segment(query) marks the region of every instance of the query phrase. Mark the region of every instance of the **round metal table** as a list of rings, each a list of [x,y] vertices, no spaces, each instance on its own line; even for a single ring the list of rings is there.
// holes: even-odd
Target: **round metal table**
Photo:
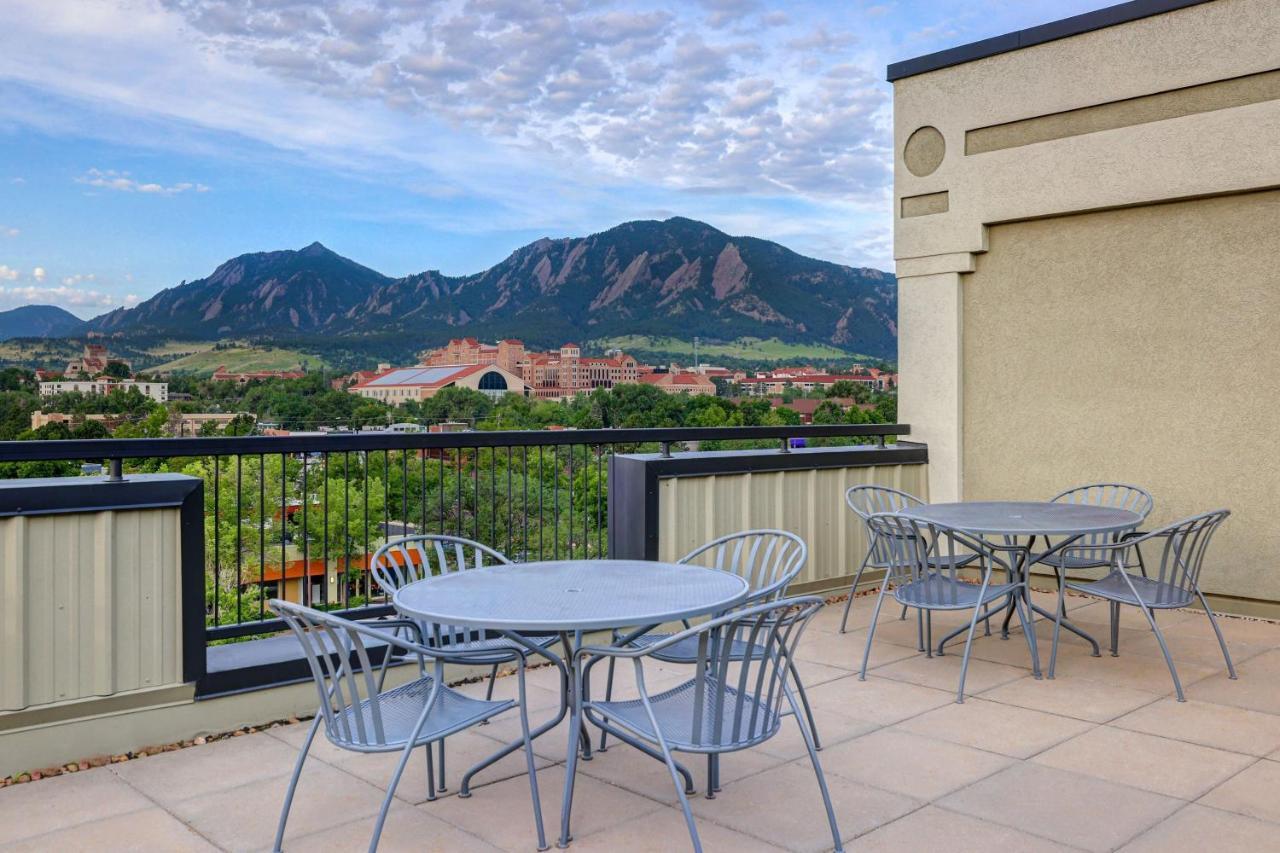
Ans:
[[[495,631],[556,662],[562,673],[562,700],[556,717],[530,733],[533,738],[553,729],[573,706],[568,749],[570,757],[581,741],[585,760],[590,760],[590,740],[583,737],[577,652],[584,632],[628,628],[636,629],[622,640],[627,642],[661,624],[724,611],[746,600],[750,587],[745,579],[727,572],[692,565],[630,560],[566,560],[497,565],[427,578],[401,587],[394,595],[394,605],[402,614],[431,623]],[[558,633],[573,653],[568,664],[548,649],[538,649],[521,635]],[[477,772],[524,745],[518,740],[466,771],[460,787],[460,796],[468,795],[470,779]],[[566,776],[559,845],[567,847],[574,778]],[[636,740],[628,743],[661,761],[662,755]]]
[[[920,521],[953,528],[982,538],[1001,537],[1008,543],[1027,538],[1026,555],[1030,554],[1037,537],[1063,537],[1037,556],[1037,560],[1053,554],[1087,536],[1114,534],[1136,528],[1143,520],[1139,514],[1126,509],[1072,503],[1019,501],[970,501],[930,504],[907,509],[900,513]],[[1094,656],[1100,655],[1099,645],[1091,635],[1064,618],[1060,625],[1091,643]],[[1028,596],[1027,603],[1034,611],[1050,619],[1056,619],[1056,615],[1036,606]],[[1001,632],[1006,636],[1013,611],[1012,604],[1005,617]],[[966,629],[948,634],[938,643],[939,653],[948,641]],[[1025,556],[1018,564],[1018,572],[1026,572]],[[1059,569],[1059,583],[1064,583],[1063,570]]]

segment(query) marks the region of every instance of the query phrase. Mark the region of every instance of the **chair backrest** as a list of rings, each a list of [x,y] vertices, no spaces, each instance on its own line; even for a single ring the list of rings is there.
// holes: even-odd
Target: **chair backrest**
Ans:
[[[730,572],[747,580],[749,587],[748,602],[760,601],[781,596],[790,582],[803,568],[807,560],[807,546],[803,539],[791,532],[775,529],[759,529],[742,531],[722,536],[695,549],[679,559],[677,563],[698,565]]]
[[[1130,540],[1128,544],[1137,547],[1147,543],[1162,542],[1159,565],[1154,574],[1150,565],[1145,565],[1147,578],[1159,582],[1160,586],[1151,594],[1143,593],[1148,604],[1177,604],[1197,594],[1206,552],[1214,534],[1231,512],[1226,509],[1218,509],[1180,520]],[[1118,567],[1132,573],[1136,559],[1131,562],[1124,558]]]
[[[380,588],[389,596],[406,584],[429,577],[497,565],[512,563],[505,555],[483,544],[456,536],[430,534],[405,537],[388,542],[376,551],[371,561],[371,570]],[[478,636],[476,629],[434,623],[420,622],[424,641],[428,645],[437,647],[465,642]]]
[[[880,513],[899,513],[906,509],[925,505],[927,502],[907,492],[880,485],[859,485],[848,488],[845,493],[845,501],[852,511],[865,521],[869,516]]]
[[[483,544],[461,537],[434,534],[410,536],[389,541],[377,550],[371,560],[371,570],[378,585],[389,596],[404,585],[428,577],[512,562],[505,555]]]
[[[1154,501],[1150,493],[1141,487],[1122,483],[1093,483],[1079,486],[1060,492],[1050,500],[1055,503],[1069,503],[1129,510],[1138,514],[1144,521],[1153,509]],[[1083,536],[1072,543],[1072,556],[1088,562],[1106,562],[1106,555],[1101,551],[1076,550],[1079,545],[1103,545],[1114,541],[1128,531],[1109,533],[1096,533]]]
[[[809,596],[775,600],[750,606],[711,620],[672,638],[671,643],[696,637],[697,654],[690,738],[692,743],[721,745],[749,743],[766,737],[776,730],[786,686],[786,673],[793,653],[810,619],[824,603],[820,597]],[[742,654],[743,644],[754,652]]]
[[[958,600],[966,564],[972,569],[971,556],[976,553],[979,558],[978,566],[984,574],[996,564],[1007,566],[1007,562],[997,557],[989,545],[956,529],[937,524],[922,522],[908,516],[892,513],[878,513],[868,517],[867,524],[873,535],[873,558],[886,568],[886,581],[893,586],[929,581],[918,586],[914,598],[922,606],[953,606]]]
[[[371,643],[396,642],[396,638],[373,627],[290,602],[273,598],[266,606],[285,622],[301,643],[318,692],[327,735],[335,743],[359,748],[388,744],[389,730],[397,721],[387,720],[378,691],[379,677],[368,650]]]

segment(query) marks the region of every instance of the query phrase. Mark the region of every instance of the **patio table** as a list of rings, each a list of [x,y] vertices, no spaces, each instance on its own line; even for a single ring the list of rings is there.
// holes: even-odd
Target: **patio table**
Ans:
[[[1094,534],[1114,534],[1136,528],[1142,521],[1140,514],[1124,509],[1084,504],[1020,501],[967,501],[923,505],[904,510],[902,514],[922,522],[939,524],[985,539],[999,537],[1009,546],[1021,539],[1027,539],[1025,550],[1017,552],[1015,574],[1020,575],[1029,569],[1026,563],[1038,537],[1061,536],[1061,540],[1036,556],[1040,558],[1056,553],[1082,538]],[[1099,645],[1091,635],[1064,618],[1060,625],[1091,643],[1095,657],[1100,655]],[[1026,602],[1034,611],[1053,620],[1057,615],[1035,605],[1027,594]],[[945,636],[938,644],[939,654],[947,641],[968,630],[966,626]],[[1002,628],[1002,633],[1006,638],[1013,607],[1010,603]],[[1059,570],[1059,583],[1064,582],[1064,570]],[[992,613],[989,609],[985,615],[988,621]]]
[[[661,624],[724,611],[744,601],[750,588],[745,579],[727,572],[692,565],[632,560],[566,560],[497,565],[423,579],[400,588],[394,595],[394,605],[402,614],[431,623],[499,632],[531,650],[552,657],[562,674],[562,698],[557,715],[530,734],[535,738],[557,726],[572,706],[568,754],[582,741],[585,760],[590,758],[589,739],[581,737],[583,727],[577,654],[584,632],[634,628],[623,643]],[[567,664],[553,652],[538,650],[521,635],[559,633],[574,653]],[[567,847],[574,778],[566,775],[559,846]],[[517,740],[467,771],[458,795],[467,796],[472,775],[523,745]],[[660,761],[662,755],[637,741],[627,742]]]

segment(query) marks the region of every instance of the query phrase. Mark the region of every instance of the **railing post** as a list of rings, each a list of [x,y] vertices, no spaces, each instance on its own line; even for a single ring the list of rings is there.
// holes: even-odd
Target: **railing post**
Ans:
[[[123,482],[122,469],[122,460],[118,458],[108,459],[108,474],[106,478],[106,482]]]
[[[790,453],[791,451],[790,444],[789,446],[790,438],[784,437],[781,441],[781,445],[780,452],[785,453]]]
[[[660,441],[660,455],[664,458],[672,458],[671,449],[671,441]]]

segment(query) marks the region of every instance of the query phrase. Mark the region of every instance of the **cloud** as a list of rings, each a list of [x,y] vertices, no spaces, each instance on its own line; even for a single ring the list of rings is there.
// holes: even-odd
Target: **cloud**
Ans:
[[[20,271],[9,267],[6,265],[0,264],[0,281],[13,281],[18,279],[20,275]]]
[[[87,281],[91,282],[96,280],[96,275],[92,273],[88,274],[77,274],[63,277],[61,280],[62,286],[73,287]]]
[[[19,236],[21,232],[17,227],[0,226],[0,235],[9,238],[15,238]]]
[[[48,287],[32,286],[8,286],[0,285],[0,308],[29,304],[55,304],[70,310],[78,309],[88,309],[99,310],[113,308],[121,305],[131,307],[139,302],[140,298],[134,294],[122,295],[94,290],[87,290],[63,286]],[[6,269],[0,265],[0,272]]]
[[[104,170],[91,168],[83,175],[77,178],[75,182],[99,188],[125,192],[172,195],[190,191],[201,193],[207,192],[210,188],[204,184],[185,182],[167,185],[151,182],[138,181],[131,177],[129,172],[110,169]]]
[[[42,267],[38,266],[33,269],[31,276],[36,282],[44,282],[46,278],[47,274],[46,270]]]

